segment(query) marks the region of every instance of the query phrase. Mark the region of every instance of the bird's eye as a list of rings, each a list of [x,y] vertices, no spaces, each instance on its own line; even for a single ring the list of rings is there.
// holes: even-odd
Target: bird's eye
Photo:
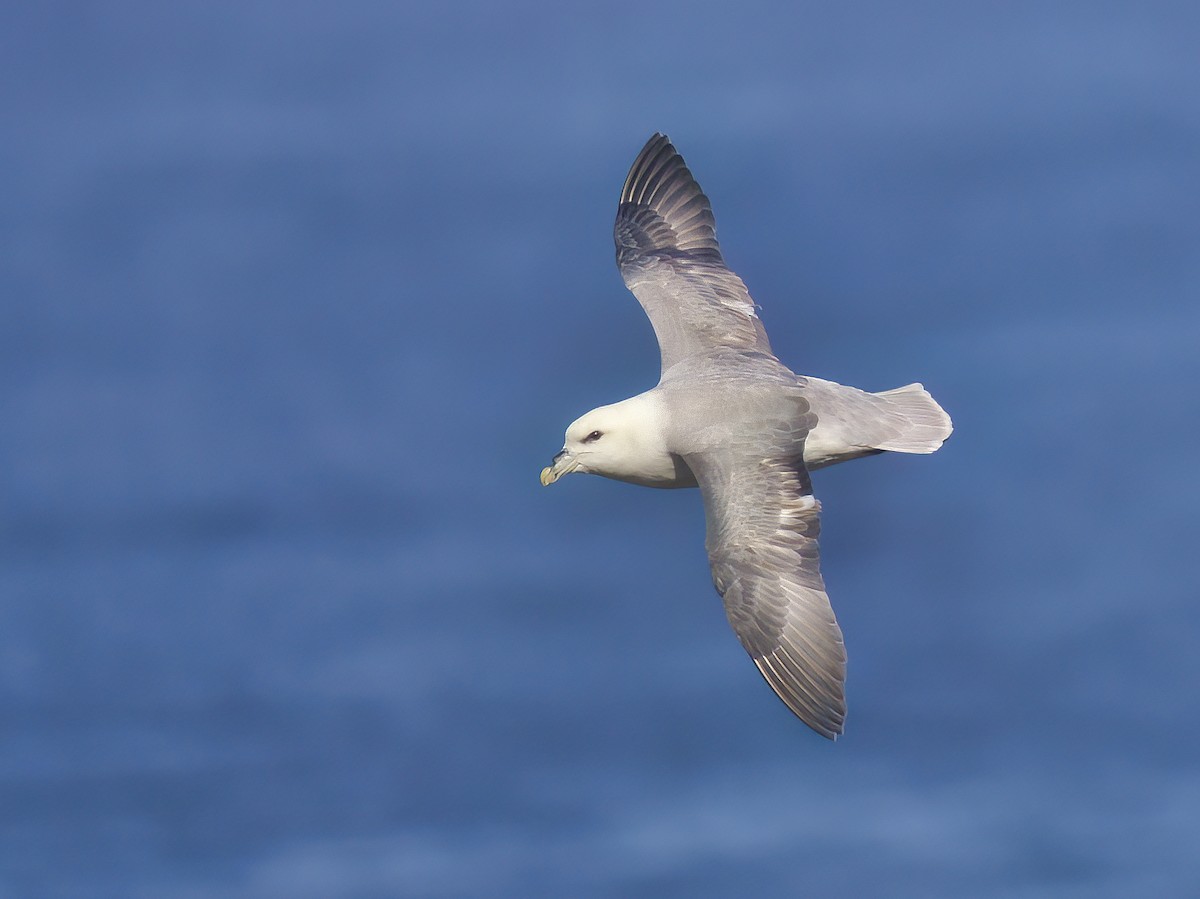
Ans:
[[[599,439],[602,435],[600,431],[594,430],[585,437],[582,442],[585,443],[590,443],[594,442]]]

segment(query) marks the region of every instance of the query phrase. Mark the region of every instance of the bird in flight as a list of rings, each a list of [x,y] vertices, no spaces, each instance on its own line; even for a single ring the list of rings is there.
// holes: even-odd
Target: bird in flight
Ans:
[[[832,739],[843,732],[846,711],[844,692],[846,658],[842,635],[827,596],[819,564],[820,504],[812,494],[811,470],[881,452],[933,453],[953,431],[950,418],[919,383],[875,394],[791,371],[775,357],[746,285],[723,261],[710,203],[667,136],[655,134],[636,157],[622,189],[614,231],[617,264],[623,279],[650,319],[661,351],[661,375],[657,386],[637,396],[587,412],[567,427],[564,445],[540,476],[546,486],[571,472],[588,473],[655,488],[699,487],[704,503],[710,571],[732,627],[764,678],[784,703],[813,730]]]

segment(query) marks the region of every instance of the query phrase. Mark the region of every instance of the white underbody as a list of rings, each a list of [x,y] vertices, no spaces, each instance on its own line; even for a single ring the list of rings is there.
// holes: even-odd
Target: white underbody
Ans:
[[[810,377],[805,379],[805,394],[818,423],[809,431],[804,446],[805,468],[813,470],[886,450],[909,452],[933,452],[950,432],[949,419],[918,384],[881,394],[871,394],[846,386]],[[570,426],[565,447],[577,462],[577,470],[649,487],[676,488],[696,486],[696,479],[681,457],[669,451],[664,432],[664,412],[661,395],[652,390],[621,402],[593,410]],[[892,442],[882,441],[876,426],[883,416],[895,413],[906,421],[913,405],[923,414],[934,416],[933,429],[928,436],[915,433],[923,424],[914,422],[912,434],[898,438],[895,429],[888,433]],[[582,438],[598,429],[606,436],[592,444]]]

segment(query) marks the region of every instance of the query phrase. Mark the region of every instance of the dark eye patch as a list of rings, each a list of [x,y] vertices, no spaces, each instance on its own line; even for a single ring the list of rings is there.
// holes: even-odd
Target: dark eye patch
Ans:
[[[588,434],[585,438],[584,437],[582,443],[590,443],[594,442],[599,439],[602,435],[600,431],[594,430]]]

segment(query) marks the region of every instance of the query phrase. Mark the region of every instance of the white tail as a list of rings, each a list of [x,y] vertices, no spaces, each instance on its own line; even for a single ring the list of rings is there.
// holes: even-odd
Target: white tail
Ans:
[[[926,454],[936,451],[951,434],[953,427],[951,419],[919,382],[872,395],[887,401],[885,409],[889,420],[899,433],[889,435],[885,441],[874,444],[875,448],[889,451]]]

